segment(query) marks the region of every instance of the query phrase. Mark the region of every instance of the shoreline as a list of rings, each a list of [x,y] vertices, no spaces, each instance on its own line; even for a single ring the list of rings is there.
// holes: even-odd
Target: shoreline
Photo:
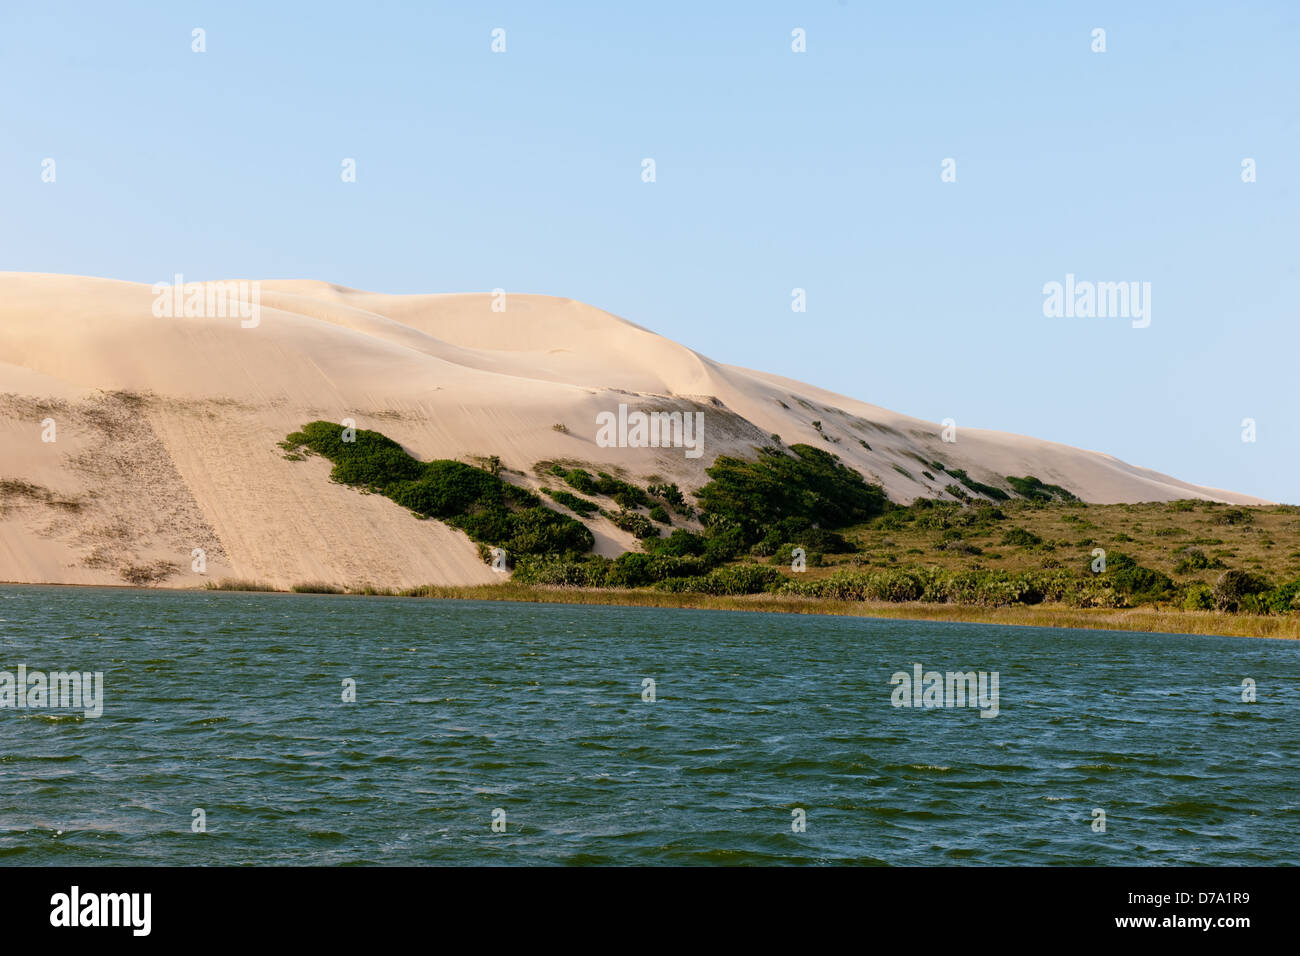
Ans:
[[[649,589],[605,589],[541,586],[508,583],[465,586],[424,586],[400,591],[391,589],[331,590],[288,590],[254,587],[149,588],[125,584],[86,585],[63,583],[0,582],[0,587],[98,588],[175,593],[307,594],[333,596],[492,601],[522,603],[665,608],[795,614],[1036,627],[1292,640],[1300,639],[1300,619],[1290,615],[1262,615],[1140,606],[1133,608],[1079,608],[1049,604],[993,606],[908,602],[840,601],[761,593],[729,596],[654,591]]]

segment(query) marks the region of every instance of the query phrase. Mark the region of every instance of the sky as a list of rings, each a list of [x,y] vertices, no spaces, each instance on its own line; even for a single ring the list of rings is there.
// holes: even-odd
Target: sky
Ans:
[[[0,270],[66,273],[139,281],[310,278],[386,293],[492,291],[568,296],[608,310],[726,363],[782,374],[920,418],[1024,434],[1100,451],[1195,483],[1299,503],[1300,287],[1300,6],[1292,2],[1224,3],[708,3],[438,3],[58,2],[0,4]],[[1077,281],[1150,283],[1149,325],[1136,329],[1128,316],[1045,316],[1045,284]],[[493,30],[504,30],[505,52],[492,52]],[[806,312],[793,311],[794,289],[804,289]]]

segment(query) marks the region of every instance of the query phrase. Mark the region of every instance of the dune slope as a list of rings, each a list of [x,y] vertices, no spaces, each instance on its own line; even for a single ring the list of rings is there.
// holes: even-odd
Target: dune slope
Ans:
[[[329,483],[327,462],[288,460],[276,443],[309,420],[328,419],[383,431],[423,459],[499,456],[515,481],[536,488],[533,466],[542,459],[587,463],[644,482],[654,476],[693,490],[705,481],[704,469],[719,454],[749,455],[772,437],[828,448],[902,502],[923,495],[942,497],[952,479],[922,463],[937,461],[999,486],[1004,476],[1033,474],[1093,502],[1133,502],[1193,497],[1256,504],[1261,499],[1194,485],[1098,453],[1005,433],[962,428],[955,443],[942,442],[940,426],[784,378],[719,363],[627,321],[579,302],[543,296],[472,294],[389,296],[312,281],[261,281],[258,323],[248,328],[231,315],[158,316],[155,290],[141,284],[70,276],[0,273],[0,578],[10,582],[134,584],[191,587],[232,576],[283,587],[305,582],[393,587],[496,581],[467,537],[432,521],[417,521],[390,501]],[[597,442],[597,414],[629,408],[704,414],[703,455],[689,458],[682,448],[601,447]],[[616,554],[636,543],[600,518],[590,522],[600,554]]]

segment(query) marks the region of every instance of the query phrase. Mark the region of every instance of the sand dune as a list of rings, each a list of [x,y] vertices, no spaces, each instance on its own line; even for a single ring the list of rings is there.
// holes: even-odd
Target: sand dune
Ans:
[[[476,583],[496,580],[466,537],[435,522],[414,520],[396,504],[329,483],[326,462],[286,460],[276,443],[308,420],[323,418],[384,431],[421,458],[498,455],[522,485],[537,486],[532,466],[545,458],[587,463],[644,481],[653,475],[691,489],[705,482],[704,469],[719,454],[749,455],[770,436],[827,447],[902,501],[921,495],[944,497],[950,477],[924,478],[922,459],[965,469],[976,479],[998,484],[1004,476],[1032,474],[1097,503],[1196,497],[1251,504],[1262,499],[1198,486],[1091,451],[999,432],[962,429],[955,444],[941,441],[941,426],[777,376],[721,364],[623,319],[570,299],[511,294],[498,312],[490,294],[389,296],[312,281],[263,281],[256,327],[243,328],[238,317],[157,317],[154,291],[148,285],[81,277],[0,272],[0,580],[49,583],[137,583],[189,588],[225,576],[284,586],[317,581],[343,586]],[[688,458],[681,448],[599,447],[595,417],[622,404],[632,409],[702,411],[705,423],[703,456]],[[615,554],[636,544],[630,537],[600,518],[592,523],[600,553]]]

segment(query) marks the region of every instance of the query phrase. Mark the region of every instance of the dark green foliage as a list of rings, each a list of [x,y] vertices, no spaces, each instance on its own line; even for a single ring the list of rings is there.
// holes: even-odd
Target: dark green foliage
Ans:
[[[1010,496],[1004,490],[973,480],[963,469],[945,469],[947,473],[955,477],[967,488],[978,493],[1000,501],[1009,500]]]
[[[576,559],[553,556],[525,556],[516,563],[513,576],[515,581],[527,584],[572,587],[590,587],[595,588],[607,586],[610,569],[613,563],[610,559],[592,554],[584,559]]]
[[[1280,586],[1263,592],[1259,592],[1251,602],[1257,612],[1277,614],[1287,613],[1293,611],[1300,611],[1300,577]]]
[[[512,558],[524,555],[576,555],[589,551],[595,542],[591,532],[581,523],[544,506],[535,494],[510,484],[486,470],[451,460],[418,461],[392,440],[374,431],[356,429],[354,442],[342,441],[343,428],[331,422],[315,421],[285,439],[296,448],[306,447],[334,462],[331,480],[383,494],[420,516],[436,518],[462,530],[480,544],[503,547]]]
[[[715,595],[737,595],[759,593],[770,589],[783,580],[783,575],[775,568],[752,564],[737,564],[715,569],[704,576],[667,578],[657,585],[661,589],[678,592],[703,593]]]
[[[382,494],[390,484],[419,478],[423,472],[423,465],[405,452],[398,443],[377,432],[357,429],[354,442],[343,442],[343,427],[333,423],[317,421],[288,436],[282,446],[307,447],[335,463],[330,477],[337,482],[362,487]]]
[[[644,515],[637,512],[621,509],[617,512],[601,512],[607,517],[619,528],[629,532],[641,539],[657,537],[659,533],[651,520]]]
[[[576,468],[569,471],[564,472],[562,476],[566,482],[577,491],[586,494],[593,494],[599,491],[596,480],[586,471],[580,468]]]
[[[1000,544],[1024,547],[1032,547],[1042,544],[1042,538],[1026,529],[1019,527],[1014,527],[1005,532]]]
[[[554,500],[576,513],[586,517],[598,512],[599,507],[596,503],[563,490],[555,491],[548,489],[543,490]]]
[[[664,524],[671,524],[670,518],[667,512],[662,505],[655,504],[650,508],[649,515],[652,520]]]
[[[1215,583],[1212,593],[1217,610],[1234,612],[1245,608],[1246,603],[1257,604],[1251,598],[1270,590],[1267,580],[1259,575],[1239,569],[1230,569],[1223,572]]]
[[[1216,525],[1231,526],[1252,524],[1255,518],[1250,512],[1240,508],[1231,508],[1212,516],[1211,522]]]
[[[422,464],[407,455],[409,460],[422,468],[423,472],[413,480],[395,481],[378,489],[408,509],[426,516],[444,519],[463,514],[506,509],[511,504],[534,506],[540,503],[536,497],[527,492],[505,483],[482,469],[451,460],[437,460]],[[347,478],[352,472],[346,460],[337,464],[332,478],[346,484],[360,484]]]
[[[793,517],[780,520],[769,527],[766,534],[750,548],[755,554],[770,555],[782,550],[788,552],[790,547],[796,546],[825,553],[839,554],[852,552],[856,549],[842,536],[837,533],[820,528],[805,517]]]
[[[706,470],[711,480],[696,495],[709,525],[724,522],[739,529],[739,546],[744,549],[761,539],[774,524],[788,518],[801,518],[830,530],[872,519],[884,510],[886,499],[881,487],[868,484],[860,474],[840,463],[836,456],[803,443],[790,446],[791,454],[764,448],[754,462],[722,455]]]
[[[621,508],[628,509],[645,506],[649,503],[646,493],[638,487],[604,472],[598,472],[594,491],[614,499]]]
[[[1182,605],[1183,610],[1212,610],[1214,606],[1214,598],[1212,589],[1202,584],[1194,583],[1186,589]]]
[[[1078,501],[1077,496],[1058,485],[1048,484],[1031,475],[1023,478],[1019,478],[1012,476],[1006,476],[1006,480],[1019,495],[1032,500],[1049,501],[1056,499],[1064,501]]]
[[[725,519],[713,518],[706,527],[704,536],[705,546],[704,557],[711,566],[719,564],[733,559],[746,550],[750,545],[743,528],[738,524]]]
[[[549,554],[574,555],[588,552],[594,544],[594,537],[584,525],[574,519],[563,516],[544,506],[539,506],[509,513],[506,524],[501,530],[505,536],[496,538],[511,556]],[[473,536],[467,524],[464,529]]]
[[[1130,556],[1117,552],[1112,552],[1106,555],[1106,571],[1101,575],[1119,592],[1129,597],[1133,603],[1153,602],[1170,597],[1175,589],[1173,582],[1167,575],[1140,565]],[[1088,567],[1091,572],[1091,559],[1087,559]]]
[[[989,532],[1000,522],[1005,520],[1005,514],[995,505],[982,501],[969,505],[918,497],[908,507],[890,505],[884,514],[872,522],[876,528],[887,530],[898,530],[910,526],[923,530],[940,530],[952,528],[965,528],[980,532]]]
[[[939,568],[899,569],[872,572],[838,571],[828,577],[806,581],[789,579],[773,589],[779,594],[792,594],[834,600],[903,602],[918,601],[988,606],[1057,602],[1076,607],[1120,607],[1125,599],[1106,581],[1081,578],[1060,570],[1017,573],[993,570],[952,571]]]
[[[647,506],[649,502],[646,492],[638,487],[604,472],[599,472],[594,477],[584,469],[576,468],[566,471],[558,466],[552,466],[551,472],[561,477],[575,490],[584,494],[600,494],[614,499],[622,508],[627,509]],[[676,491],[676,485],[666,486]]]
[[[709,570],[704,561],[699,557],[626,552],[611,563],[607,580],[610,587],[639,587],[646,586],[675,577],[701,576]]]
[[[675,483],[648,485],[647,491],[652,495],[660,498],[666,502],[675,510],[681,513],[681,509],[687,506],[684,495]]]
[[[1180,575],[1199,570],[1225,568],[1223,562],[1217,558],[1210,559],[1200,548],[1188,547],[1176,549],[1175,554],[1181,554],[1182,556],[1175,566],[1175,573]]]
[[[704,536],[682,529],[675,529],[666,537],[649,539],[643,542],[642,548],[651,553],[673,556],[701,556],[706,553],[708,541]]]

